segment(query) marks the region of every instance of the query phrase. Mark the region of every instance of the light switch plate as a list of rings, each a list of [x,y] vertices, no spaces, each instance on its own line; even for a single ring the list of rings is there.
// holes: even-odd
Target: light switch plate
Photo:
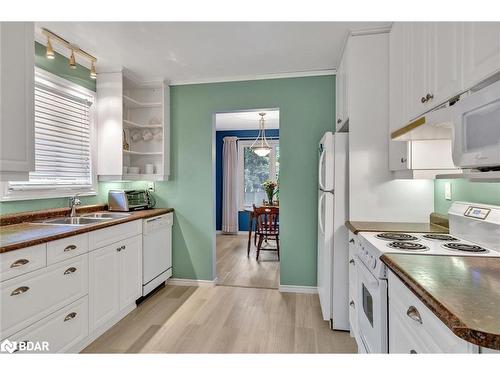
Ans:
[[[446,201],[447,200],[451,200],[452,198],[451,184],[450,182],[446,182],[445,185],[445,193],[444,193]]]

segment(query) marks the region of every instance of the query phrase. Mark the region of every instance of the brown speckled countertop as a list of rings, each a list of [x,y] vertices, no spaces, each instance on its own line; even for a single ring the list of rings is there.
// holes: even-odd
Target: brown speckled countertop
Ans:
[[[174,211],[173,208],[158,208],[156,209],[149,209],[140,211],[130,212],[131,215],[117,219],[102,221],[92,224],[79,226],[69,225],[32,223],[28,221],[35,221],[51,217],[61,216],[67,209],[59,209],[43,211],[23,213],[5,216],[0,219],[0,253],[6,252],[51,241],[75,235],[92,231],[127,222],[150,217],[156,216]],[[104,206],[79,207],[78,214],[104,210]]]
[[[477,256],[449,256],[406,254],[385,254],[380,258],[423,303],[453,332],[459,337],[474,344],[484,347],[500,350],[500,258]]]
[[[371,222],[351,221],[347,221],[346,225],[349,230],[355,234],[362,232],[395,232],[418,233],[448,233],[448,228],[431,223],[418,223],[396,222]]]

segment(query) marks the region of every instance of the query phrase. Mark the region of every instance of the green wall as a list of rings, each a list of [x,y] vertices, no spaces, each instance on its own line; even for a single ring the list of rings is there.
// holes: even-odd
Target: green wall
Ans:
[[[461,201],[472,202],[496,205],[500,205],[500,183],[475,183],[460,179],[455,179],[451,180],[435,180],[434,189],[434,206],[436,212],[446,215],[453,201]],[[451,184],[452,200],[445,200],[444,195],[446,181]]]
[[[87,68],[77,63],[76,69],[70,69],[68,59],[64,56],[56,52],[54,59],[47,59],[45,55],[46,51],[46,47],[38,42],[35,42],[35,66],[36,66],[45,70],[93,91],[96,91],[96,80],[90,78],[90,70]],[[78,56],[76,56],[77,62],[78,60]]]
[[[281,210],[280,214],[281,244],[281,284],[311,286],[316,285],[317,199],[317,144],[323,133],[334,128],[335,76],[312,77],[176,86],[171,88],[171,182],[157,184],[157,195],[163,203],[163,197],[168,197],[168,202],[176,211],[176,224],[174,228],[174,277],[211,280],[215,277],[212,267],[215,238],[214,205],[214,184],[212,176],[214,135],[212,128],[213,115],[217,112],[236,110],[264,108],[280,108],[280,151],[281,155],[280,174],[280,194]]]

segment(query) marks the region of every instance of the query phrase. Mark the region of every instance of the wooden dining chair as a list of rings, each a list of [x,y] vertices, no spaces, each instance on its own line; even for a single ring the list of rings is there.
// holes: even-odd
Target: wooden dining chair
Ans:
[[[279,234],[279,207],[254,207],[254,215],[256,222],[256,236],[258,237],[256,258],[258,261],[261,250],[268,250],[277,251],[278,259],[279,261],[280,257]],[[262,243],[269,240],[276,240],[276,248],[262,248]]]

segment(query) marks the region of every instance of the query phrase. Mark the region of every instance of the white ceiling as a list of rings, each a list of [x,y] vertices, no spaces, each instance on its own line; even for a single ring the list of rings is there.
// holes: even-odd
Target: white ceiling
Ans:
[[[45,27],[98,58],[97,72],[116,71],[123,66],[132,72],[140,79],[145,81],[163,79],[176,83],[182,83],[238,79],[249,79],[256,76],[312,71],[331,70],[338,65],[345,37],[349,30],[369,29],[389,26],[389,22],[37,22],[37,29]]]
[[[216,130],[253,130],[259,128],[259,118],[260,120],[259,112],[263,112],[266,113],[265,117],[265,129],[279,129],[279,110],[261,110],[256,111],[245,111],[226,113],[216,113]]]

